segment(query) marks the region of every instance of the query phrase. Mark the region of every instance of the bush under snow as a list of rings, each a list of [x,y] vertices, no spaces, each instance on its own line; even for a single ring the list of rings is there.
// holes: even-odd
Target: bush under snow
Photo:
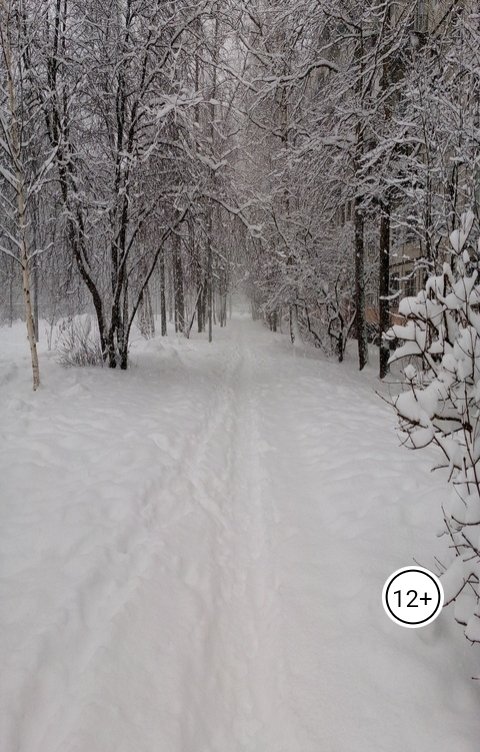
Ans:
[[[68,318],[59,324],[56,348],[59,363],[64,366],[94,366],[103,364],[103,358],[98,333],[92,325],[92,318],[88,314]]]
[[[446,604],[455,602],[455,619],[464,626],[466,637],[472,642],[480,642],[480,328],[480,243],[475,247],[469,243],[474,217],[471,211],[462,216],[460,228],[451,234],[451,263],[444,263],[442,275],[429,277],[424,288],[417,296],[404,298],[400,305],[400,312],[405,318],[404,324],[393,326],[386,338],[399,340],[399,344],[390,359],[391,363],[409,358],[404,371],[406,389],[393,400],[407,446],[417,450],[434,443],[442,452],[452,485],[452,492],[443,508],[445,523],[453,556],[442,576]]]

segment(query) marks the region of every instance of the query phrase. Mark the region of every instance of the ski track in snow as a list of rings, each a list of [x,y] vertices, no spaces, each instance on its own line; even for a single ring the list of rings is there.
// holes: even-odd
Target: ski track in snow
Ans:
[[[251,321],[236,319],[211,347],[204,341],[139,344],[133,354],[139,365],[125,374],[99,370],[65,371],[46,361],[45,386],[36,396],[29,395],[24,350],[8,342],[0,355],[2,470],[0,573],[1,619],[1,750],[7,752],[443,752],[477,752],[479,689],[471,681],[474,654],[447,612],[426,630],[401,630],[386,618],[379,599],[384,580],[392,571],[426,552],[421,564],[433,567],[434,530],[441,527],[439,495],[444,493],[444,478],[430,475],[426,457],[399,449],[392,414],[373,392],[374,380],[295,348]]]

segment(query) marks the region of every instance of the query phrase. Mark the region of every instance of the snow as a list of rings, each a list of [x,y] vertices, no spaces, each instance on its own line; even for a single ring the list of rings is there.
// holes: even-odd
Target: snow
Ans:
[[[457,254],[461,253],[471,231],[475,217],[474,213],[470,210],[469,210],[463,214],[462,213],[460,228],[453,231],[450,235],[450,242],[454,250]]]
[[[53,355],[42,352],[42,388],[31,394],[26,337],[21,324],[0,330],[1,489],[0,520],[1,675],[0,686],[2,751],[9,752],[424,752],[476,752],[480,728],[478,683],[470,680],[478,669],[478,652],[470,648],[449,607],[425,630],[404,630],[389,621],[380,603],[385,578],[423,553],[419,564],[435,570],[434,555],[448,559],[448,541],[435,539],[433,530],[442,528],[441,501],[447,494],[445,476],[428,471],[438,457],[431,449],[412,454],[398,447],[393,411],[374,393],[379,387],[371,371],[359,375],[349,366],[321,360],[313,350],[289,346],[287,336],[269,334],[260,324],[238,317],[209,345],[204,338],[134,341],[130,371],[60,368]]]

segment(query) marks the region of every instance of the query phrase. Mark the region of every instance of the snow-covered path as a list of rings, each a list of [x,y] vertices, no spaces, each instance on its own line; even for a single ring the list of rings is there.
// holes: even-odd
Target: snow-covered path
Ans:
[[[473,654],[447,612],[425,630],[402,630],[387,620],[379,600],[383,582],[392,571],[417,557],[427,567],[439,551],[432,532],[441,526],[438,493],[443,493],[443,478],[431,477],[424,457],[399,450],[390,410],[374,395],[372,379],[288,346],[286,340],[245,319],[235,319],[212,346],[202,340],[169,344],[156,340],[136,350],[137,366],[125,374],[91,370],[66,372],[50,361],[45,370],[45,387],[35,396],[28,394],[28,370],[23,374],[23,350],[7,341],[0,357],[2,477],[0,552],[2,749],[6,752],[449,752],[477,752],[479,730],[477,685],[469,681]]]

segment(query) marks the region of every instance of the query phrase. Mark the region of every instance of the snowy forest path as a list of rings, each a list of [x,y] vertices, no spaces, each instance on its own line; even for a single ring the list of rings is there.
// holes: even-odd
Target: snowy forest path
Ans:
[[[194,749],[199,742],[199,716],[216,719],[200,749],[208,750],[239,749],[243,750],[270,749],[273,735],[278,739],[279,723],[284,727],[287,719],[277,713],[283,687],[282,656],[278,642],[278,585],[272,565],[271,532],[275,524],[275,511],[264,491],[268,481],[263,475],[261,466],[262,442],[259,432],[259,359],[242,326],[234,322],[237,335],[229,347],[222,383],[218,385],[222,398],[202,440],[202,447],[186,472],[192,483],[192,503],[203,510],[200,535],[207,540],[206,557],[185,563],[183,575],[202,601],[204,618],[196,633],[186,675],[186,708],[198,707],[200,713],[189,716],[183,727],[183,749]],[[285,743],[287,728],[281,732]]]
[[[6,447],[3,481],[19,493],[2,506],[2,573],[0,595],[6,606],[2,620],[2,674],[10,680],[0,732],[6,752],[364,752],[432,752],[471,752],[451,719],[466,715],[476,724],[475,696],[457,686],[444,700],[452,712],[412,725],[403,722],[432,691],[440,696],[438,664],[458,673],[463,657],[450,646],[455,637],[440,619],[423,635],[395,627],[384,615],[379,597],[385,577],[420,551],[432,550],[431,515],[439,510],[436,496],[442,480],[433,483],[426,467],[398,448],[392,415],[374,392],[375,383],[300,347],[244,318],[236,318],[210,346],[205,340],[138,342],[130,372],[63,371],[51,361],[45,370],[51,386],[27,401],[11,399],[4,405]]]

